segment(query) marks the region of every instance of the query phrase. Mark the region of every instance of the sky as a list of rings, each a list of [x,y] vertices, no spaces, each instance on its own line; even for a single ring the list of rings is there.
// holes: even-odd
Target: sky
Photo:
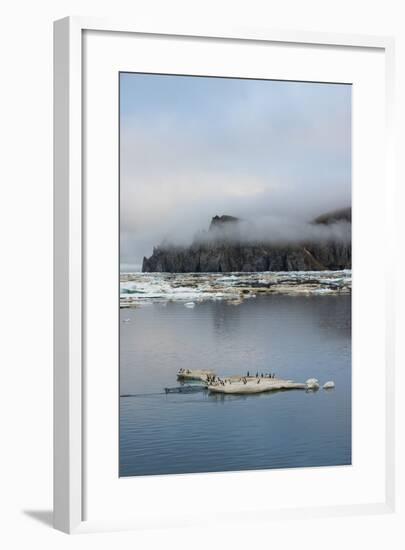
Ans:
[[[226,214],[256,222],[268,232],[288,230],[300,232],[302,224],[327,211],[351,205],[351,85],[126,73],[120,74],[120,219],[121,269],[140,270],[143,256],[151,256],[154,247],[163,241],[189,245],[197,231],[207,230],[212,216]]]

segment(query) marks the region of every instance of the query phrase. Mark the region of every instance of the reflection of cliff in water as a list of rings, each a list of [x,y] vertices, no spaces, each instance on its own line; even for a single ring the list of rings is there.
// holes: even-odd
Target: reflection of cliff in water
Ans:
[[[278,340],[277,348],[281,342],[290,348],[297,348],[305,343],[305,335],[318,329],[320,338],[325,337],[345,340],[351,336],[351,296],[280,296],[274,295],[252,298],[237,306],[221,302],[216,303],[214,307],[209,307],[212,321],[213,336],[221,343],[232,337],[235,332],[242,332],[246,334],[246,349],[248,349],[256,334],[267,331],[269,340]],[[203,308],[205,304],[200,304],[197,308]],[[267,315],[271,308],[271,316]]]
[[[329,300],[323,303],[321,301],[317,310],[318,324],[320,331],[328,331],[330,335],[334,334],[337,336],[347,338],[351,336],[351,319],[351,296],[347,295],[342,299],[338,299],[343,297],[335,296],[331,296]]]
[[[241,315],[243,315],[243,310],[240,306],[230,305],[223,302],[219,302],[218,307],[210,308],[210,312],[212,320],[213,330],[213,335],[220,340],[225,335],[239,329],[241,319]]]

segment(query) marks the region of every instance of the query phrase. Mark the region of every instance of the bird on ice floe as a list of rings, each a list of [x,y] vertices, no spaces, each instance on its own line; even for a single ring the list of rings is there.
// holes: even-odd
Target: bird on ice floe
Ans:
[[[323,385],[323,389],[330,389],[335,388],[335,383],[333,381],[329,381],[327,382]]]

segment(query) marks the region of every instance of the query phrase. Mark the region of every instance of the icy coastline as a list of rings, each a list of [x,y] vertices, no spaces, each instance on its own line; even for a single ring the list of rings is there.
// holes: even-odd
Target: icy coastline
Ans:
[[[122,273],[120,277],[120,308],[140,306],[155,302],[160,303],[171,301],[196,304],[208,300],[223,300],[232,305],[237,305],[248,299],[263,295],[277,294],[294,295],[351,294],[351,269],[340,271],[300,271],[278,272],[228,273]]]

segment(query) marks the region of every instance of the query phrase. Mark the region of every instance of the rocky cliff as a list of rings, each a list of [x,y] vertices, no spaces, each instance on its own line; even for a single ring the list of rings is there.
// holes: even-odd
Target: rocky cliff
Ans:
[[[247,241],[238,234],[239,218],[225,215],[213,218],[206,238],[198,238],[188,247],[181,247],[170,245],[162,245],[154,248],[152,257],[143,259],[142,272],[169,272],[173,273],[204,272],[233,272],[338,270],[351,268],[351,240],[336,238],[313,240],[309,242],[295,242],[283,243]],[[313,220],[312,224],[330,225],[337,223],[351,224],[351,209],[345,209],[323,215]]]

